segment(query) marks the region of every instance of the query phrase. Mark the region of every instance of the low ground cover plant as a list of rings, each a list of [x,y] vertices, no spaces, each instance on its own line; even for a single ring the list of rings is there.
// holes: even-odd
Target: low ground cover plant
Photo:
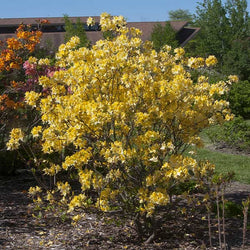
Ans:
[[[205,131],[211,141],[212,142],[216,144],[223,145],[240,150],[247,152],[250,152],[250,125],[241,117],[237,117],[233,120],[225,123],[221,126],[216,126],[212,127]]]

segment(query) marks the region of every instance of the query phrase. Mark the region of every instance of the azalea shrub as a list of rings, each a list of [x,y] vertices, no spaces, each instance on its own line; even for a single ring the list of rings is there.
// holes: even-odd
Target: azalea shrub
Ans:
[[[171,49],[167,44],[157,53],[151,42],[142,42],[141,31],[135,28],[127,28],[124,17],[112,17],[104,12],[99,20],[103,32],[110,31],[114,36],[96,42],[91,48],[77,48],[80,41],[78,37],[72,37],[70,41],[60,46],[56,55],[55,67],[62,69],[38,78],[42,89],[48,89],[47,95],[34,91],[25,92],[25,101],[41,114],[41,125],[31,127],[31,133],[27,134],[19,128],[13,129],[7,145],[10,150],[18,149],[30,135],[40,143],[41,150],[47,158],[44,160],[34,157],[34,162],[40,166],[44,174],[52,177],[54,184],[44,190],[44,187],[31,187],[30,192],[37,204],[44,202],[59,204],[70,213],[75,210],[77,214],[76,221],[80,218],[80,208],[95,207],[105,212],[118,211],[133,219],[137,227],[138,233],[142,232],[144,222],[148,221],[152,224],[159,209],[170,205],[175,188],[180,184],[203,177],[215,167],[209,163],[196,162],[191,153],[183,155],[190,145],[203,146],[199,134],[203,128],[232,119],[227,101],[218,98],[227,92],[233,77],[227,82],[209,83],[207,78],[201,75],[196,83],[191,78],[191,71],[198,68],[213,66],[217,61],[213,55],[206,58],[186,58],[184,48]],[[79,183],[81,189],[75,189],[67,173]],[[55,154],[57,157],[48,157]],[[42,195],[43,190],[46,194]]]
[[[14,152],[10,153],[6,152],[5,144],[7,139],[8,134],[13,127],[22,125],[25,126],[22,121],[26,120],[27,111],[24,107],[23,101],[25,92],[31,88],[26,88],[25,83],[26,76],[23,67],[23,63],[27,60],[30,55],[34,53],[37,46],[40,42],[42,32],[38,30],[32,31],[30,26],[21,24],[16,31],[16,37],[7,38],[5,41],[0,41],[0,161],[4,164],[1,164],[0,171],[2,173],[9,173],[13,172],[15,163],[16,155]]]
[[[12,153],[6,152],[6,146],[7,136],[13,127],[20,127],[24,129],[30,127],[28,126],[40,118],[40,113],[36,112],[26,105],[24,100],[25,92],[33,90],[33,91],[40,92],[45,95],[47,90],[43,90],[41,86],[37,83],[40,76],[49,74],[55,70],[55,67],[48,65],[48,59],[39,60],[33,57],[35,54],[39,59],[41,55],[51,57],[51,54],[47,48],[42,48],[38,46],[42,37],[42,33],[39,29],[40,25],[44,24],[45,20],[39,21],[37,30],[32,30],[31,26],[21,24],[16,31],[16,37],[8,38],[0,43],[0,79],[0,161],[4,163],[0,166],[0,172],[5,173],[12,173],[17,167],[21,167],[24,163],[17,159],[17,155],[13,152]],[[44,60],[47,63],[43,63]]]
[[[16,109],[21,106],[20,101],[20,94],[18,95],[15,93],[18,92],[20,83],[25,80],[25,76],[23,66],[24,61],[28,59],[29,55],[35,50],[37,44],[39,44],[42,35],[42,31],[31,31],[30,26],[20,25],[16,31],[16,37],[8,38],[0,43],[0,77],[1,81],[0,88],[0,108],[2,112],[9,108]]]

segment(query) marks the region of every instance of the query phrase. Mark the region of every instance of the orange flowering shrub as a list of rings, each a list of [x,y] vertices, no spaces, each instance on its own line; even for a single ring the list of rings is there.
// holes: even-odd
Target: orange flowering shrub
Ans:
[[[24,103],[23,103],[25,91],[33,89],[34,85],[38,85],[37,82],[33,82],[33,85],[27,82],[27,78],[31,78],[25,74],[25,70],[23,68],[23,64],[35,51],[37,44],[39,45],[42,34],[41,30],[32,31],[30,26],[21,24],[16,31],[16,37],[7,38],[5,41],[0,41],[0,142],[1,140],[0,148],[1,150],[5,148],[6,135],[10,130],[14,126],[24,127],[28,122],[27,109],[24,109]],[[0,160],[6,158],[5,151],[3,150],[0,155]]]
[[[41,42],[40,41],[42,34],[42,32],[38,30],[34,31],[31,31],[31,27],[21,24],[18,28],[16,32],[16,37],[7,38],[5,42],[1,41],[0,46],[0,77],[1,81],[0,88],[0,110],[4,110],[7,108],[12,108],[16,109],[21,104],[19,102],[23,95],[20,96],[20,93],[14,94],[15,92],[19,92],[20,88],[20,81],[25,81],[25,75],[22,66],[24,62],[35,49],[36,45]]]
[[[29,26],[24,26],[22,23],[18,28],[16,32],[16,38],[13,37],[6,40],[5,43],[0,44],[1,48],[0,61],[0,72],[5,71],[9,71],[12,69],[20,69],[22,65],[28,54],[32,53],[34,51],[37,44],[40,43],[41,35],[42,37],[42,32],[38,30],[36,31],[30,31],[31,27]]]

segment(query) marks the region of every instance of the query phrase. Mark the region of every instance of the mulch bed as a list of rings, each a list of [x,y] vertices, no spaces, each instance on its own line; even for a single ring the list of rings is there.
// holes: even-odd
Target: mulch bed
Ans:
[[[106,249],[205,249],[209,246],[208,239],[207,221],[201,220],[201,215],[197,209],[193,216],[169,217],[162,225],[157,236],[152,243],[146,245],[139,242],[135,232],[128,222],[127,224],[119,224],[117,218],[111,215],[107,216],[100,216],[96,213],[86,212],[85,218],[76,226],[71,225],[70,221],[66,219],[64,222],[59,218],[49,215],[45,218],[38,220],[33,217],[29,205],[31,201],[27,196],[27,191],[29,187],[36,184],[32,176],[27,173],[23,173],[10,177],[4,176],[0,176],[0,249]],[[239,249],[242,244],[242,230],[243,218],[230,218],[226,220],[226,233],[228,249]],[[226,192],[226,198],[239,203],[250,194],[250,185],[233,182]],[[213,234],[213,238],[214,250],[218,245],[218,238],[216,232],[216,221],[214,221]],[[250,234],[248,229],[247,236],[247,249],[250,249]],[[175,213],[173,208],[173,214]]]

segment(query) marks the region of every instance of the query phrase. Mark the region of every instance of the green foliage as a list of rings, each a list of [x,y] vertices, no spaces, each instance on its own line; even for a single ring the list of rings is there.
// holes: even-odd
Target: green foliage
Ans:
[[[230,90],[228,97],[228,101],[230,102],[230,107],[235,115],[239,115],[246,119],[249,119],[250,117],[250,81],[240,81],[240,82],[233,84],[233,85]]]
[[[221,1],[217,0],[207,0],[209,1],[204,1],[198,5],[195,18],[195,22],[197,26],[201,28],[198,36],[196,42],[196,54],[204,56],[210,54],[216,55],[217,59],[221,59],[221,57],[225,52],[229,45],[227,39],[228,25],[228,21],[226,17],[226,12],[225,8],[221,5]]]
[[[238,148],[242,150],[249,150],[250,148],[250,127],[241,117],[237,117],[239,118],[236,118],[232,121],[227,122],[220,126],[215,126],[207,131],[207,134],[212,142],[217,143],[224,143],[229,146],[231,147]]]
[[[249,70],[250,60],[249,62],[250,55],[249,24],[249,19],[247,9],[247,0],[227,0],[224,6],[220,0],[202,0],[198,5],[195,18],[195,25],[201,28],[199,33],[194,40],[190,41],[186,47],[187,55],[192,56],[206,56],[210,54],[215,55],[219,61],[216,69],[218,72],[218,77],[221,73],[221,79],[223,79],[225,75],[234,74],[238,76],[241,81],[249,80],[250,71]],[[236,115],[240,115],[245,118],[249,118],[249,90],[247,90],[248,83],[240,83],[238,87],[234,86],[233,87],[229,97],[231,108]]]
[[[102,31],[103,38],[108,40],[112,40],[115,36],[115,33],[111,31],[104,31],[103,33]]]
[[[228,218],[239,217],[243,217],[242,210],[242,206],[234,202],[230,201],[226,201],[224,205],[225,213],[225,217]],[[215,203],[212,209],[212,210],[215,214],[217,210],[217,206]],[[220,203],[219,205],[220,213],[221,215],[222,213],[222,209],[223,205],[221,201]]]
[[[236,118],[232,121],[227,122],[220,126],[215,126],[211,128],[206,132],[210,140],[214,143],[224,143],[229,146],[243,150],[250,150],[250,125],[245,122],[242,117],[237,117],[239,118]]]
[[[53,42],[49,39],[47,39],[43,46],[37,46],[34,51],[35,52],[31,53],[31,56],[38,58],[36,59],[47,58],[45,57],[52,59],[55,57],[55,53],[56,49],[53,44]]]
[[[229,39],[231,39],[231,41],[242,39],[249,37],[250,33],[249,26],[249,18],[247,10],[247,1],[245,0],[227,0],[225,6],[227,13],[230,29],[229,28],[230,35]]]
[[[151,40],[153,43],[154,48],[158,51],[163,47],[161,46],[168,45],[172,47],[175,48],[178,46],[178,43],[176,39],[176,34],[169,22],[166,22],[165,26],[163,26],[159,24],[155,25],[151,35]]]
[[[173,188],[172,190],[172,194],[176,195],[180,195],[186,192],[191,193],[195,192],[197,189],[196,187],[198,182],[194,180],[190,180],[180,183]]]
[[[176,9],[178,10],[173,10],[168,12],[169,16],[169,20],[172,21],[186,21],[191,22],[193,19],[193,15],[188,11],[190,10]]]
[[[221,73],[214,69],[197,69],[192,72],[190,72],[191,74],[192,80],[195,82],[197,82],[200,75],[201,74],[206,77],[208,78],[210,83],[214,83],[223,80],[221,79],[226,80],[224,75],[221,74]]]
[[[242,81],[246,80],[250,81],[250,66],[249,68],[250,62],[250,41],[247,37],[247,39],[241,40],[237,40],[233,41],[231,45],[231,49],[223,56],[223,63],[222,72],[225,74],[237,74]]]
[[[195,17],[195,24],[201,29],[198,35],[192,44],[191,48],[194,55],[205,56],[209,54],[215,55],[219,61],[221,67],[223,64],[223,55],[226,55],[232,48],[232,43],[236,40],[243,40],[249,36],[249,22],[247,8],[247,4],[246,0],[228,0],[224,6],[220,0],[205,0],[197,4],[198,5]]]
[[[77,22],[75,23],[72,22],[67,15],[64,15],[65,29],[65,42],[67,42],[74,36],[78,36],[80,39],[80,43],[78,47],[88,47],[90,46],[90,42],[87,37],[84,27],[84,25],[81,21],[80,18],[77,18]]]

